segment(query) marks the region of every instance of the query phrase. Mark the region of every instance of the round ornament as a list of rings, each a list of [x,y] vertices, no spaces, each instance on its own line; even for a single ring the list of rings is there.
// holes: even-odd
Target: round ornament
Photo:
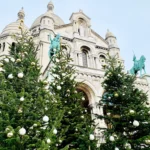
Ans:
[[[9,59],[13,62],[15,62],[15,59],[13,58]]]
[[[136,112],[134,110],[130,110],[129,112],[130,114],[134,114]]]
[[[61,90],[61,86],[57,86],[57,89],[60,90]]]
[[[17,63],[21,62],[21,59],[17,59],[16,61]]]
[[[35,66],[35,62],[31,62],[31,65],[34,66]]]
[[[131,149],[131,144],[129,143],[127,143],[123,146],[127,149]]]
[[[137,127],[140,125],[138,121],[136,120],[134,120],[133,123],[134,126]]]
[[[55,128],[53,131],[53,134],[57,134],[57,130]]]
[[[21,72],[22,73],[18,73],[18,78],[23,78],[24,74]]]
[[[109,140],[113,142],[114,140],[115,142],[114,136],[110,136],[109,139]]]
[[[49,117],[45,115],[43,118],[43,120],[44,122],[48,122],[49,121]]]
[[[24,97],[22,97],[21,96],[20,101],[24,101]]]
[[[8,139],[9,138],[13,136],[13,134],[14,133],[10,132],[8,133],[7,134]]]
[[[89,137],[90,140],[94,140],[94,138],[95,138],[93,134],[90,134]]]
[[[113,96],[118,97],[119,96],[117,92],[113,94],[115,95]]]
[[[10,61],[8,60],[10,59],[6,58],[3,60],[8,63]]]
[[[13,79],[13,74],[9,74],[8,77],[8,79]]]
[[[85,99],[85,97],[82,97],[83,102]]]
[[[52,140],[48,139],[45,141],[49,144],[52,142],[50,141]]]
[[[19,131],[20,136],[21,135],[25,135],[26,133],[26,129],[25,128],[21,128]]]
[[[84,117],[85,116],[81,116],[82,120]]]
[[[115,147],[115,150],[119,150],[119,148],[117,147]]]
[[[0,62],[0,67],[4,66],[2,65],[4,64]]]

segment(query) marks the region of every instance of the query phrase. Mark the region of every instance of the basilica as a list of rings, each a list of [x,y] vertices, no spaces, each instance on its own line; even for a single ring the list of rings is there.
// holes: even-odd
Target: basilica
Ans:
[[[54,4],[50,1],[45,8],[45,12],[39,16],[34,20],[32,25],[28,28],[25,24],[25,13],[23,9],[18,12],[18,16],[17,20],[7,25],[2,31],[0,35],[0,55],[7,55],[9,48],[9,44],[14,44],[15,41],[13,40],[11,35],[15,33],[20,33],[19,27],[21,18],[24,20],[23,28],[29,32],[33,37],[34,41],[38,48],[38,56],[39,62],[42,67],[43,78],[47,76],[47,72],[50,68],[48,52],[50,44],[50,36],[53,38],[57,34],[61,34],[61,44],[67,45],[66,50],[70,55],[73,60],[73,64],[76,68],[78,70],[77,75],[77,81],[82,82],[82,84],[77,88],[84,93],[89,106],[94,113],[103,114],[103,110],[96,107],[104,92],[104,90],[101,85],[102,81],[103,83],[105,70],[104,67],[108,52],[110,56],[117,56],[117,62],[124,64],[124,60],[120,57],[120,49],[117,43],[117,38],[113,33],[108,30],[106,33],[105,37],[101,37],[95,30],[91,28],[92,21],[89,16],[87,16],[81,9],[77,12],[71,14],[69,19],[71,23],[65,24],[63,19],[58,16],[54,13],[54,8],[55,8]],[[150,76],[145,74],[142,78],[138,77],[135,83],[138,88],[147,92],[150,100]],[[105,127],[105,122],[102,120],[98,120],[99,124]]]

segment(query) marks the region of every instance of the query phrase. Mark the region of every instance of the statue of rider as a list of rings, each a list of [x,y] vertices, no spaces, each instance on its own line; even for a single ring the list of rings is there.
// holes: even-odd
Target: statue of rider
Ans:
[[[51,59],[53,55],[59,51],[60,51],[60,36],[58,33],[55,38],[54,36],[53,40],[50,35],[50,44],[51,42],[49,50],[49,55],[50,59]]]
[[[135,55],[133,56],[134,68],[136,71],[138,68],[138,62]]]

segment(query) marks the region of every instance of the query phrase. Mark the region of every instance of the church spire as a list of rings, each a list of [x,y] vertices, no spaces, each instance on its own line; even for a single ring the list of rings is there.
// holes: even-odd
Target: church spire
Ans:
[[[22,8],[18,13],[18,20],[19,20],[23,19],[24,21],[25,15],[25,11],[24,13],[23,6]]]
[[[52,11],[52,13],[54,9],[54,5],[52,1],[52,0],[48,3],[47,7],[48,11]]]

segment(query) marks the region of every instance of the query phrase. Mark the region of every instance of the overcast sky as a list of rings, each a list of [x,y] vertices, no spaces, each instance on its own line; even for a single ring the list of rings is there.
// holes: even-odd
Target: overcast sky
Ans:
[[[69,18],[73,12],[78,12],[81,8],[85,14],[91,18],[92,29],[93,29],[104,38],[108,28],[117,38],[118,44],[119,45],[122,58],[125,60],[125,65],[127,70],[131,68],[133,64],[132,60],[133,56],[133,50],[136,55],[138,60],[142,54],[143,55],[146,56],[146,68],[147,74],[150,74],[150,0],[53,0],[55,7],[54,12],[63,19],[65,23],[69,23]],[[23,7],[26,14],[25,23],[29,28],[36,18],[47,11],[47,5],[50,0],[1,0],[0,7],[0,33],[6,25],[17,20],[17,14],[19,10]]]

